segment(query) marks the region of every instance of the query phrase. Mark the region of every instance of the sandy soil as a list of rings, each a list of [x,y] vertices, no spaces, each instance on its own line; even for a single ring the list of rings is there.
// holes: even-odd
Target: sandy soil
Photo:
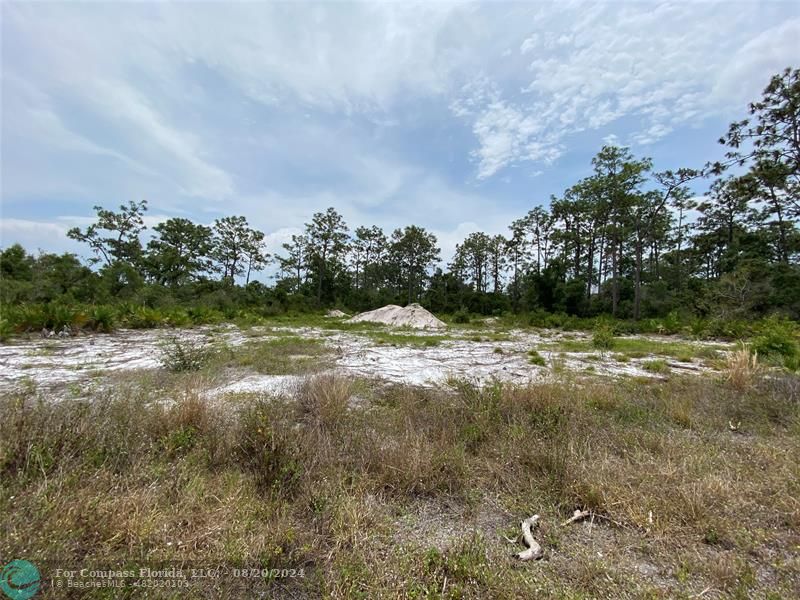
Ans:
[[[111,334],[98,334],[65,339],[22,339],[0,346],[0,392],[31,384],[54,391],[69,385],[97,379],[121,370],[160,369],[161,344],[173,337],[193,342],[223,342],[231,346],[262,339],[273,339],[277,331],[323,340],[332,352],[332,370],[355,376],[421,386],[437,386],[453,377],[466,379],[482,384],[496,380],[521,384],[550,378],[557,372],[609,377],[628,376],[657,376],[643,369],[642,364],[656,355],[619,363],[613,357],[586,352],[557,352],[546,349],[547,345],[565,336],[559,332],[510,331],[508,341],[475,341],[466,337],[476,332],[450,332],[460,339],[445,340],[434,346],[380,344],[363,333],[330,331],[313,328],[257,327],[244,333],[232,325],[178,330],[124,330]],[[261,375],[252,373],[234,376],[206,392],[209,396],[256,392],[278,394],[290,392],[302,378],[294,375]],[[669,370],[689,374],[710,372],[701,362],[681,363],[666,359]],[[546,361],[546,366],[531,365],[527,352],[536,349]],[[569,333],[570,339],[587,340],[588,334]]]
[[[361,313],[351,318],[348,322],[353,323],[373,322],[398,327],[409,327],[417,329],[446,329],[447,325],[416,302],[404,307],[389,305],[370,311]]]
[[[98,334],[84,335],[72,338],[57,338],[43,339],[35,337],[28,339],[18,339],[9,344],[0,344],[0,391],[7,390],[28,380],[39,386],[46,386],[81,381],[102,372],[160,368],[161,345],[173,338],[199,343],[219,338],[231,345],[239,345],[247,339],[235,326],[228,326],[221,331],[204,328],[177,330],[121,330],[111,334]]]

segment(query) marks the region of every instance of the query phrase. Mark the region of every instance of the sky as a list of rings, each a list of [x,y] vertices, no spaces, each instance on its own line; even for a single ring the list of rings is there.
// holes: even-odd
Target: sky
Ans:
[[[316,212],[334,206],[352,227],[376,224],[387,230],[416,223],[436,234],[446,260],[457,243],[471,232],[506,233],[508,224],[590,173],[592,157],[607,143],[629,146],[635,155],[652,157],[658,170],[700,166],[725,152],[716,141],[731,121],[745,117],[747,103],[757,99],[773,73],[800,63],[800,2],[749,2],[367,3],[346,2],[0,3],[2,43],[0,166],[0,248],[18,242],[30,250],[89,253],[65,235],[70,226],[91,224],[94,204],[111,208],[133,199],[149,201],[148,226],[171,217],[185,217],[208,225],[221,216],[239,214],[265,233],[273,253]]]

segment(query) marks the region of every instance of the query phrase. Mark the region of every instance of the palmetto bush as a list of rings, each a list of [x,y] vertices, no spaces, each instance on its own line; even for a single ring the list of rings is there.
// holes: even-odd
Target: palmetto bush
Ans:
[[[776,317],[771,317],[762,323],[759,334],[753,339],[753,350],[759,355],[770,361],[791,370],[797,370],[800,365],[800,332],[797,325],[787,320]]]

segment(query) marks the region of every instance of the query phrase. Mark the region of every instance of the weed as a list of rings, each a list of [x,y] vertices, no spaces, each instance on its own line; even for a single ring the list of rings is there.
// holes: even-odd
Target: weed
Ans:
[[[644,370],[653,373],[662,374],[669,373],[669,368],[667,363],[665,360],[657,359],[653,360],[646,361],[641,364],[641,366]]]
[[[544,357],[536,350],[531,350],[528,352],[529,362],[532,364],[539,366],[546,366],[546,361]]]
[[[204,367],[212,358],[214,354],[214,350],[209,346],[195,343],[173,336],[162,343],[160,361],[162,366],[169,371],[174,372],[197,371]]]
[[[379,344],[386,344],[394,346],[425,346],[429,347],[438,346],[441,342],[452,338],[446,335],[429,335],[410,333],[405,334],[401,333],[392,333],[380,331],[378,332],[371,332],[367,335]]]
[[[252,341],[238,347],[228,349],[220,355],[218,362],[222,361],[227,364],[252,369],[260,373],[272,375],[306,373],[320,370],[325,366],[324,357],[328,350],[321,340],[305,338],[292,335],[285,335],[271,338],[265,341]]]

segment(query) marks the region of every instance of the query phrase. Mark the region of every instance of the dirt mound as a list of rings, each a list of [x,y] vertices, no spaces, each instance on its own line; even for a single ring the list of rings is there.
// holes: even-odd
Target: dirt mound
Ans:
[[[422,329],[441,329],[446,327],[445,323],[437,318],[431,313],[415,302],[405,307],[390,305],[371,311],[360,313],[347,321],[351,323],[364,322],[372,322],[385,324],[398,327],[404,326]]]
[[[334,310],[329,310],[325,316],[327,318],[339,318],[348,317],[349,315],[337,309],[332,309]]]

